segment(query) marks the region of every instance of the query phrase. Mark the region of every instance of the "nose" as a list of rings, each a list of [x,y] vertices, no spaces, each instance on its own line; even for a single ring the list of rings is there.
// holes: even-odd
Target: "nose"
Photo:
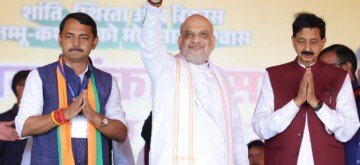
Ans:
[[[78,46],[80,41],[79,37],[74,37],[73,40],[73,46]]]
[[[192,42],[194,43],[198,43],[202,40],[201,39],[198,34],[195,34],[192,39]]]
[[[304,49],[304,50],[309,51],[311,50],[311,47],[310,42],[306,42]]]

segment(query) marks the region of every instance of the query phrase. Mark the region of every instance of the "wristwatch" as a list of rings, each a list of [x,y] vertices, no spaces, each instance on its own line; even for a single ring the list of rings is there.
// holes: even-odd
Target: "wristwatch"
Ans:
[[[105,116],[101,121],[101,126],[103,127],[108,125],[108,120]]]
[[[320,110],[322,108],[323,102],[320,100],[317,105],[317,106],[312,109],[316,112]]]

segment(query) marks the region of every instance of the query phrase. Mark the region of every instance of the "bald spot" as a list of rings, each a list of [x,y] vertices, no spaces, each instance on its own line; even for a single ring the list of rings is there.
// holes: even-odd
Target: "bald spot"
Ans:
[[[205,17],[199,14],[194,14],[186,18],[186,19],[183,23],[180,28],[180,33],[183,34],[184,30],[198,29],[198,28],[203,29],[209,30],[211,33],[212,35],[213,33],[213,27],[209,20]]]

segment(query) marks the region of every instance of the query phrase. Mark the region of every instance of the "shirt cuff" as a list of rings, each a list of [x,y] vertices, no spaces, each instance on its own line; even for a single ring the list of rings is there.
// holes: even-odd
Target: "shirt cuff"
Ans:
[[[325,125],[325,123],[322,121],[326,120],[324,121],[329,121],[330,119],[328,118],[331,118],[331,110],[324,102],[323,105],[321,109],[320,109],[316,112],[315,113],[323,123],[324,123],[326,132],[329,134],[333,134],[333,130],[332,132],[331,129]]]
[[[284,131],[295,117],[299,110],[299,108],[292,99],[290,102],[289,102],[280,109],[274,112],[274,114],[272,118],[272,122],[274,123],[272,128],[276,133],[280,133]]]
[[[16,116],[15,119],[15,128],[17,132],[18,136],[19,134],[20,139],[26,139],[27,137],[28,136],[24,137],[21,137],[21,135],[25,121],[30,117],[20,116]]]

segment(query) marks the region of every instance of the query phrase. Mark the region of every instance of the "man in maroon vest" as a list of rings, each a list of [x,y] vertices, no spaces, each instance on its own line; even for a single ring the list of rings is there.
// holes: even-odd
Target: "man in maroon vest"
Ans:
[[[316,59],[323,48],[326,41],[325,34],[325,23],[322,19],[311,13],[299,13],[296,17],[292,25],[293,29],[292,42],[297,55],[294,61],[284,64],[267,68],[264,77],[257,106],[252,120],[252,124],[255,132],[260,138],[265,139],[265,164],[276,165],[310,164],[323,165],[327,164],[336,165],[341,165],[345,163],[344,156],[344,150],[342,142],[348,141],[355,133],[359,127],[359,120],[357,116],[356,105],[353,96],[348,93],[352,93],[352,88],[350,79],[346,72],[338,68],[326,64]]]

